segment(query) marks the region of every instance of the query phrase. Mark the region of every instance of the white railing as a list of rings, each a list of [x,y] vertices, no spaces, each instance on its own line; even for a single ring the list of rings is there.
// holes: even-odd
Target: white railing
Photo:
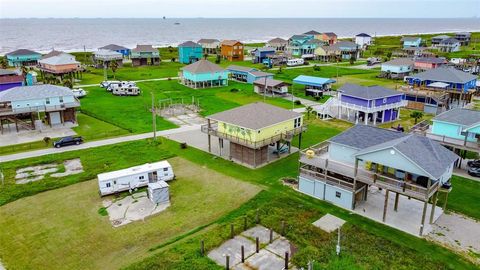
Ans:
[[[340,106],[358,111],[362,111],[367,113],[371,113],[385,110],[398,108],[401,107],[405,107],[409,104],[407,100],[402,100],[399,102],[377,106],[369,107],[348,103],[343,101],[339,101]]]
[[[426,137],[430,138],[443,144],[461,146],[468,148],[470,148],[476,150],[480,149],[480,140],[479,142],[478,138],[476,142],[448,137],[449,136],[441,135],[434,134],[430,132],[426,132]]]

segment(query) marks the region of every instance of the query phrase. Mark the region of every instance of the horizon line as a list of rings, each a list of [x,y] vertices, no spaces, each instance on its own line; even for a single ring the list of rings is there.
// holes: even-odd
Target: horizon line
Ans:
[[[480,19],[480,16],[460,17],[169,17],[165,16],[165,19],[476,19]],[[0,17],[0,20],[7,19],[164,19],[162,15],[161,17]]]

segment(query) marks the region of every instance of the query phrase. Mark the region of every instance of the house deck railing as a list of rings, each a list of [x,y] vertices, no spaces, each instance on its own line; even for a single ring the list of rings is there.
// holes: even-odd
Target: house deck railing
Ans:
[[[64,103],[60,105],[46,105],[32,106],[19,108],[5,107],[0,107],[0,116],[25,113],[39,112],[43,112],[60,111],[69,108],[79,107],[80,106],[80,102],[75,98],[75,102]]]
[[[339,101],[340,106],[343,107],[356,110],[357,111],[362,111],[367,113],[371,113],[386,110],[393,109],[401,107],[405,107],[409,104],[407,100],[400,100],[402,101],[398,102],[377,106],[368,107],[350,103],[342,101]]]
[[[242,145],[253,149],[257,149],[267,145],[275,143],[282,140],[291,141],[295,135],[298,135],[306,130],[306,126],[299,127],[273,136],[259,141],[255,141],[250,139],[244,138],[234,135],[219,131],[217,124],[212,124],[209,128],[208,124],[206,124],[201,126],[201,132],[224,139],[234,143]]]
[[[476,151],[480,150],[480,140],[476,139],[478,140],[475,142],[459,139],[449,137],[444,135],[440,135],[434,134],[429,131],[427,131],[425,135],[427,136],[425,137],[432,139],[441,143],[442,144],[450,146],[457,146],[462,147],[466,149],[470,149]]]

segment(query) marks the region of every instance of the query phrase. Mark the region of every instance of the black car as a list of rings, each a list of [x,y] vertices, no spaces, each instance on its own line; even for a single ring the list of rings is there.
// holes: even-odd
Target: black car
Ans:
[[[470,168],[471,167],[478,167],[476,168],[480,167],[480,159],[476,159],[478,160],[468,161],[467,164]]]
[[[476,168],[473,167],[469,169],[468,172],[469,175],[477,177],[480,177],[480,167],[476,167]]]
[[[66,137],[64,137],[54,142],[53,145],[55,148],[59,148],[64,146],[73,145],[78,145],[82,143],[83,143],[83,138],[79,136],[74,137],[70,136]]]

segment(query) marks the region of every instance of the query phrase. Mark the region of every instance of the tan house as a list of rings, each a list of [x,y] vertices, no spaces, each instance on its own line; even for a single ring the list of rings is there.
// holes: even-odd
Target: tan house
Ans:
[[[266,47],[270,47],[275,48],[276,51],[284,52],[285,51],[288,44],[288,41],[284,39],[280,38],[275,38],[273,39],[268,41],[266,45]]]
[[[229,61],[243,61],[244,59],[244,45],[240,41],[232,40],[225,40],[221,42],[221,56]]]
[[[65,74],[74,73],[80,70],[80,62],[76,61],[75,56],[70,54],[56,51],[53,51],[46,55],[49,57],[44,57],[38,61],[38,67],[42,72],[57,75],[61,75]]]
[[[314,53],[317,59],[323,61],[327,62],[331,61],[335,61],[341,56],[341,52],[339,48],[335,46],[320,46],[315,49]]]

